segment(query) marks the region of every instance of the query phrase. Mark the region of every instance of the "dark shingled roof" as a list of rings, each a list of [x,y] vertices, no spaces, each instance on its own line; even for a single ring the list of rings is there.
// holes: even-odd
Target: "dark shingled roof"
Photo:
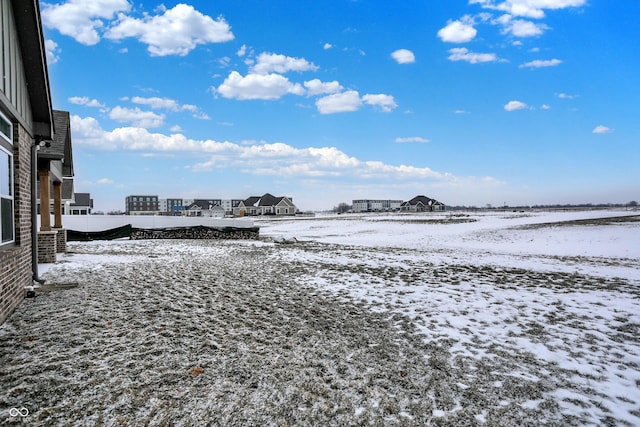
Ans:
[[[243,201],[244,205],[248,207],[249,206],[255,206],[257,202],[261,199],[260,196],[253,196],[248,198]]]
[[[286,197],[276,197],[270,194],[271,193],[267,193],[262,196],[254,196],[250,197],[243,201],[243,202],[246,207],[251,206],[256,207],[271,206],[275,206],[282,201]]]
[[[274,206],[278,204],[283,198],[284,197],[276,197],[268,193],[267,193],[261,197],[260,201],[258,206]]]
[[[417,205],[421,203],[425,206],[439,205],[443,205],[442,203],[434,199],[432,199],[423,195],[419,195],[408,201],[403,203],[402,206],[406,206],[408,205],[413,206]]]
[[[70,205],[72,206],[84,206],[93,207],[93,202],[90,197],[90,193],[76,193],[74,194],[75,200],[76,201]]]
[[[436,200],[430,199],[430,198],[423,195],[420,195],[415,197],[407,202],[411,205],[418,205],[416,204],[421,203],[426,206],[427,206],[434,202]]]
[[[53,110],[54,126],[54,134],[49,147],[44,146],[39,149],[38,156],[40,159],[55,160],[63,160],[63,176],[68,177],[74,176],[73,165],[70,120],[70,115],[68,111]]]

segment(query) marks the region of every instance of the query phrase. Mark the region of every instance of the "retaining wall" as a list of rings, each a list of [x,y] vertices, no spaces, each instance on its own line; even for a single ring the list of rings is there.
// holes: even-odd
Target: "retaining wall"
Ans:
[[[257,227],[240,229],[236,228],[214,228],[199,226],[192,227],[163,229],[133,229],[130,237],[132,240],[153,239],[221,239],[244,240],[252,240],[259,239],[259,230]]]

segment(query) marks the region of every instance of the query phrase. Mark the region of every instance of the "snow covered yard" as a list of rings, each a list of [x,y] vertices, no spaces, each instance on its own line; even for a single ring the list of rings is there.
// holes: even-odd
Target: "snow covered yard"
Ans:
[[[0,330],[0,423],[27,422],[31,425],[513,425],[640,425],[640,223],[638,217],[615,220],[598,219],[631,214],[627,212],[524,213],[348,216],[261,222],[261,242],[213,241],[125,241],[70,244],[70,252],[42,275],[48,280],[36,299],[26,300]],[[11,417],[10,408],[28,408],[27,418]],[[270,240],[297,238],[296,244],[273,244]]]

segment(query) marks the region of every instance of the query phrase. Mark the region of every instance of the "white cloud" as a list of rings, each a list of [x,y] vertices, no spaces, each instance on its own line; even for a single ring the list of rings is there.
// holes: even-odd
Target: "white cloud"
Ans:
[[[528,21],[518,19],[516,20],[512,20],[504,26],[503,30],[503,34],[510,34],[514,36],[523,38],[526,37],[532,37],[541,35],[549,28],[544,24],[538,24]]]
[[[147,150],[160,152],[171,151],[176,151],[202,153],[207,153],[227,151],[233,151],[235,145],[228,142],[218,142],[209,140],[201,141],[189,140],[181,134],[166,135],[158,133],[150,133],[146,128],[138,127],[123,127],[108,131],[103,130],[98,121],[91,117],[82,118],[76,115],[71,115],[71,127],[74,133],[74,143],[85,145],[107,150]]]
[[[69,0],[60,4],[50,4],[42,3],[42,22],[45,27],[55,29],[62,34],[69,36],[73,38],[80,43],[87,45],[96,45],[100,40],[100,36],[98,30],[104,27],[105,21],[112,20],[118,12],[125,12],[130,10],[131,6],[127,0],[94,0],[90,1],[82,0]]]
[[[449,50],[450,56],[447,58],[452,61],[465,61],[474,64],[488,62],[495,62],[499,60],[496,54],[490,53],[475,53],[470,51],[466,48],[454,48]]]
[[[316,107],[321,114],[332,114],[336,113],[357,111],[363,103],[379,108],[382,112],[391,112],[397,105],[393,96],[384,94],[366,94],[361,99],[358,92],[354,90],[349,90],[344,92],[332,94],[321,98],[316,101]]]
[[[303,72],[304,71],[316,71],[319,67],[302,58],[289,57],[281,54],[266,53],[262,53],[258,56],[256,64],[252,68],[252,72],[259,74],[267,74],[273,72],[282,74],[291,71]]]
[[[615,130],[603,125],[598,125],[593,129],[592,133],[597,134],[606,134],[611,133]]]
[[[52,65],[58,62],[60,58],[59,59],[59,54],[60,50],[56,42],[48,39],[49,40],[45,40],[45,44],[46,56],[48,65]]]
[[[520,65],[519,68],[533,68],[552,67],[560,65],[562,61],[558,59],[553,59],[549,60],[536,60],[525,63]]]
[[[531,18],[540,19],[544,17],[546,9],[553,10],[582,6],[586,4],[587,0],[508,0],[504,1],[486,0],[470,0],[469,4],[479,4],[484,8],[502,11],[517,16],[522,16]]]
[[[97,184],[104,185],[111,185],[115,183],[116,182],[111,179],[107,178],[102,178],[97,181]]]
[[[543,104],[541,107],[542,110],[550,110],[551,108],[552,107],[547,104]]]
[[[236,53],[237,56],[241,57],[245,56],[247,49],[247,47],[244,43]]]
[[[390,112],[397,107],[397,105],[392,95],[380,94],[367,94],[362,97],[362,101],[367,104],[380,108],[384,112]]]
[[[360,179],[409,180],[423,179],[433,181],[433,185],[464,185],[481,182],[499,182],[492,178],[459,177],[446,173],[435,171],[427,167],[402,164],[394,165],[375,160],[362,160],[352,156],[334,147],[316,147],[298,148],[281,142],[271,143],[251,141],[238,143],[223,141],[190,139],[179,133],[168,135],[150,132],[146,129],[135,127],[116,128],[110,131],[103,130],[98,122],[91,117],[83,118],[76,115],[71,115],[71,125],[74,130],[74,143],[93,147],[102,150],[120,150],[141,151],[151,155],[163,153],[181,154],[199,160],[188,169],[194,172],[202,172],[223,168],[254,175],[268,175],[282,177],[293,177],[310,178],[350,176]],[[211,156],[207,160],[201,161],[203,154]]]
[[[409,50],[405,49],[399,49],[391,53],[391,57],[398,63],[401,64],[405,64],[414,63],[415,61],[415,56],[413,52]]]
[[[215,20],[196,10],[191,5],[179,4],[172,9],[164,10],[162,15],[151,16],[147,15],[141,19],[134,18],[123,14],[119,15],[118,22],[105,33],[105,37],[114,40],[118,40],[133,37],[148,45],[148,51],[153,56],[159,56],[176,55],[185,56],[198,45],[210,43],[219,43],[233,40],[234,36],[228,23],[221,16]]]
[[[232,71],[224,81],[218,88],[214,88],[215,92],[221,94],[223,97],[241,100],[253,100],[257,99],[270,100],[278,99],[287,94],[304,95],[304,89],[301,85],[292,83],[284,76],[277,74],[250,74],[243,76],[236,71]]]
[[[168,98],[152,97],[147,98],[135,96],[131,100],[133,103],[150,106],[153,109],[166,109],[174,111],[179,111],[180,107],[178,103],[174,100]]]
[[[105,108],[104,104],[101,103],[95,99],[91,99],[87,97],[79,97],[75,96],[77,97],[72,97],[68,98],[68,101],[73,104],[78,105],[82,105],[90,107]]]
[[[323,47],[324,50],[328,50],[332,48],[333,46],[333,45],[329,43],[325,43]]]
[[[399,137],[395,139],[396,144],[397,143],[426,143],[430,142],[429,140],[422,137],[416,136],[414,137]]]
[[[318,79],[314,79],[309,81],[304,82],[304,85],[307,89],[307,93],[311,96],[316,95],[337,93],[343,90],[343,86],[337,81],[327,82],[323,82]]]
[[[328,114],[357,111],[360,107],[362,103],[358,91],[350,90],[345,92],[329,95],[321,98],[316,101],[316,107],[321,114]]]
[[[163,126],[165,115],[159,115],[149,111],[143,111],[138,108],[132,109],[117,106],[112,109],[109,115],[111,119],[119,122],[128,123],[141,128],[153,128]]]
[[[528,109],[529,107],[527,104],[520,101],[514,100],[507,102],[507,104],[503,108],[507,111],[513,111],[525,109]]]
[[[400,165],[398,166],[386,164],[380,161],[366,161],[364,167],[359,170],[359,174],[367,178],[394,176],[398,178],[409,178],[413,179],[418,178],[451,181],[457,179],[450,174],[437,172],[427,167],[418,167],[407,165]]]
[[[576,95],[571,95],[564,93],[560,93],[556,95],[556,96],[561,99],[572,99],[576,98]]]
[[[184,104],[182,105],[173,99],[156,97],[150,97],[146,98],[137,96],[131,99],[131,102],[142,105],[146,105],[154,109],[164,109],[176,112],[184,111],[188,111],[194,113],[198,113],[199,110],[197,106],[189,104]]]
[[[470,17],[466,16],[459,20],[451,21],[443,28],[438,31],[437,35],[443,42],[456,43],[463,43],[468,42],[474,39],[478,31],[473,26],[473,21]]]

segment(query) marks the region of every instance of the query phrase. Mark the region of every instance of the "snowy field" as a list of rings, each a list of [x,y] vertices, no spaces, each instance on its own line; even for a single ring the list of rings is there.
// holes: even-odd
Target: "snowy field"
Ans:
[[[72,243],[57,264],[40,266],[46,282],[35,299],[27,299],[0,329],[0,424],[53,425],[337,425],[640,426],[640,218],[636,211],[445,213],[425,215],[343,215],[303,219],[259,220],[262,241],[128,241]],[[26,418],[16,412],[12,407],[29,410]]]

